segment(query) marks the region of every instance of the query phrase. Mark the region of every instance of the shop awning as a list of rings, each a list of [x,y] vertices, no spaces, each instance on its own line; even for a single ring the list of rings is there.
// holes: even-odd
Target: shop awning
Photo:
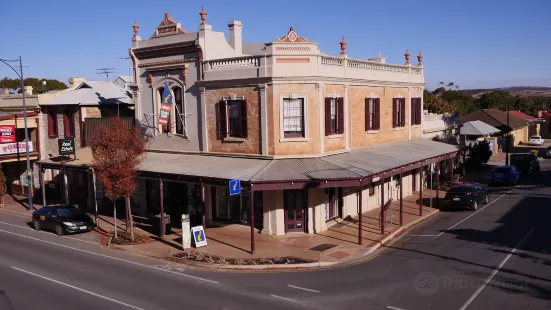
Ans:
[[[162,174],[181,175],[189,177],[225,180],[238,179],[244,182],[256,184],[297,183],[318,183],[317,186],[334,185],[338,182],[349,181],[345,184],[356,184],[361,179],[397,169],[407,169],[411,166],[432,159],[444,156],[451,156],[461,149],[457,146],[429,140],[416,140],[414,141],[404,141],[362,148],[346,153],[315,158],[288,159],[262,159],[193,154],[175,154],[148,152],[140,170],[144,172]]]
[[[74,159],[75,155],[59,156],[41,160],[36,162],[44,168],[49,169],[63,169],[80,170],[84,171],[89,170],[93,160],[92,152],[90,147],[85,147],[76,150],[76,159]]]

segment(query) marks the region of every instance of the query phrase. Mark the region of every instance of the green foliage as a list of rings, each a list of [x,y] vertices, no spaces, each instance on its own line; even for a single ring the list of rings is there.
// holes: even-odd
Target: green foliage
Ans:
[[[492,92],[486,93],[479,98],[478,100],[481,108],[484,109],[491,108],[495,108],[503,110],[507,110],[507,106],[512,107],[516,99],[509,93],[504,91],[494,91]]]
[[[0,167],[0,196],[2,196],[6,195],[7,191],[6,178],[4,174],[1,165]]]
[[[29,78],[24,79],[24,86],[33,86],[33,93],[37,94],[54,90],[62,90],[68,88],[66,84],[57,80],[53,79],[45,79]],[[20,88],[21,84],[21,79],[10,79],[6,77],[0,80],[0,88],[6,88],[15,89]],[[46,86],[43,86],[41,82],[46,81]]]
[[[490,148],[490,144],[487,140],[483,140],[474,144],[470,149],[470,157],[472,161],[476,164],[486,164],[489,160],[493,153]]]

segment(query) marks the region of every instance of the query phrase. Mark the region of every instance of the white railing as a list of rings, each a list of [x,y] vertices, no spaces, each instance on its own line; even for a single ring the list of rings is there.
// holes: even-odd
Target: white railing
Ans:
[[[418,68],[412,68],[412,74],[422,74],[422,69]]]
[[[321,56],[321,63],[322,65],[335,66],[343,66],[343,58],[327,56]]]
[[[347,67],[350,68],[381,71],[395,72],[404,73],[408,73],[408,67],[404,66],[387,64],[383,64],[375,62],[349,59],[347,62]],[[323,60],[322,63],[323,65]]]
[[[249,68],[260,68],[260,57],[254,56],[249,57],[244,57],[223,59],[211,60],[204,62],[204,71],[216,71],[231,70]]]

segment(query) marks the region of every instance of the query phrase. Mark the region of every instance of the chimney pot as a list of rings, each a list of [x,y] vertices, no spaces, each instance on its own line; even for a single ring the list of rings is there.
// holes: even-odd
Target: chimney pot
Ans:
[[[25,86],[24,89],[26,95],[32,95],[33,93],[33,87],[31,86]]]
[[[85,81],[85,79],[81,77],[73,77],[69,79],[70,87],[72,89],[76,88],[79,85]]]

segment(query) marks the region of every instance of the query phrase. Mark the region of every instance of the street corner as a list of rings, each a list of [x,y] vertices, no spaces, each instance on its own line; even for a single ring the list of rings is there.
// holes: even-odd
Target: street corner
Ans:
[[[416,276],[413,284],[417,292],[422,295],[427,296],[432,295],[438,291],[439,285],[439,277],[435,273],[428,271],[423,271]]]

